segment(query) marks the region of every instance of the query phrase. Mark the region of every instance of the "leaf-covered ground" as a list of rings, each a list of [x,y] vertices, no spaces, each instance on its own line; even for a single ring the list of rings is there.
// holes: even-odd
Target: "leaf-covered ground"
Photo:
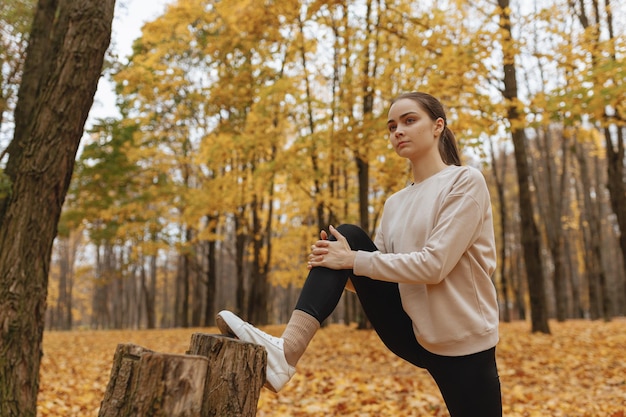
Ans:
[[[498,348],[499,371],[503,388],[504,415],[508,417],[528,416],[535,417],[559,416],[576,417],[626,417],[626,319],[617,319],[609,323],[584,321],[551,322],[552,335],[531,334],[527,322],[501,324],[501,341]],[[403,362],[388,352],[372,331],[357,331],[352,327],[334,325],[321,329],[300,362],[296,376],[279,395],[262,390],[257,417],[342,416],[369,417],[388,416],[447,416],[440,394],[427,373]],[[113,354],[118,343],[134,343],[157,351],[183,354],[189,346],[190,337],[193,332],[217,333],[215,328],[142,331],[82,331],[45,333],[38,410],[39,416],[96,416],[109,379]],[[264,329],[273,334],[280,334],[283,326],[269,326]]]

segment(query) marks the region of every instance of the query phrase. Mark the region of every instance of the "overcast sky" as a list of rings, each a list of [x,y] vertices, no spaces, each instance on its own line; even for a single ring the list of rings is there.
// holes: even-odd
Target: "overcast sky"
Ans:
[[[117,0],[115,8],[115,12],[112,30],[112,37],[111,46],[120,57],[126,57],[130,55],[133,41],[141,36],[141,29],[144,23],[155,19],[164,13],[167,4],[174,2],[176,0]],[[104,76],[99,83],[94,102],[88,119],[93,120],[99,118],[119,116],[115,106],[115,100],[114,87]]]

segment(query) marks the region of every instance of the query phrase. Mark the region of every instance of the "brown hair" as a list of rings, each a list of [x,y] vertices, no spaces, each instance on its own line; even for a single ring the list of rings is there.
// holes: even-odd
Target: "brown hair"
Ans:
[[[391,105],[402,99],[410,99],[416,102],[429,116],[434,121],[441,117],[444,122],[444,128],[439,139],[438,149],[444,163],[448,165],[461,165],[461,161],[456,139],[453,133],[447,126],[447,118],[443,107],[439,100],[429,94],[421,92],[409,92],[401,94],[392,100]]]

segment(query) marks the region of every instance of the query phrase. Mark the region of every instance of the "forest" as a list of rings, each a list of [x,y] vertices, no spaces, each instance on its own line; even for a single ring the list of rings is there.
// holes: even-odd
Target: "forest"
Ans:
[[[491,189],[499,259],[493,279],[499,293],[502,321],[531,320],[535,331],[550,333],[548,319],[609,319],[626,314],[626,279],[624,268],[626,214],[624,164],[624,138],[626,109],[624,3],[620,0],[517,1],[498,0],[419,2],[402,0],[296,1],[173,0],[159,18],[145,24],[128,57],[106,55],[105,75],[115,82],[119,117],[97,120],[83,138],[52,250],[44,328],[57,330],[189,327],[211,326],[216,312],[225,307],[260,325],[286,322],[307,272],[305,262],[310,244],[331,224],[357,223],[374,236],[385,198],[409,183],[410,168],[390,148],[385,127],[389,101],[400,92],[418,90],[436,95],[445,105],[466,163],[481,169]],[[0,152],[8,142],[35,1],[10,1],[0,8],[3,18],[0,117]],[[352,294],[347,294],[331,321],[367,325]],[[8,187],[0,169],[0,198]],[[2,151],[0,167],[7,161]]]
[[[110,46],[116,0],[4,0],[0,8],[0,416],[85,415],[98,410],[114,345],[127,339],[175,353],[192,328],[213,329],[215,313],[225,307],[277,334],[290,315],[307,272],[305,260],[311,244],[331,225],[354,222],[374,237],[386,198],[410,183],[410,167],[392,151],[384,125],[391,99],[400,93],[417,90],[433,94],[445,104],[449,120],[463,154],[463,163],[480,169],[490,187],[499,260],[494,277],[502,318],[498,356],[505,412],[511,416],[624,416],[624,318],[626,311],[626,185],[624,172],[626,12],[624,0],[442,0],[438,2],[398,0],[294,0],[254,2],[250,0],[171,0],[161,14],[144,25],[128,56],[117,56]],[[259,403],[259,415],[406,415],[443,415],[446,411],[429,379],[392,356],[376,338],[353,295],[347,293],[318,336],[291,387],[280,397],[265,392]],[[114,83],[118,116],[87,122],[101,77]]]

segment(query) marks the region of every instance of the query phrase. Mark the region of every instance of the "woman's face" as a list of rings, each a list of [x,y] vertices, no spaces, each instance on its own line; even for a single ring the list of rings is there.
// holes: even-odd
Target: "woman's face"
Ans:
[[[418,103],[411,99],[405,98],[397,101],[390,107],[388,115],[388,121],[387,125],[389,130],[391,143],[398,155],[406,158],[415,163],[424,158],[436,157],[440,158],[438,148],[438,141],[444,127],[444,121],[440,117],[434,122]]]

